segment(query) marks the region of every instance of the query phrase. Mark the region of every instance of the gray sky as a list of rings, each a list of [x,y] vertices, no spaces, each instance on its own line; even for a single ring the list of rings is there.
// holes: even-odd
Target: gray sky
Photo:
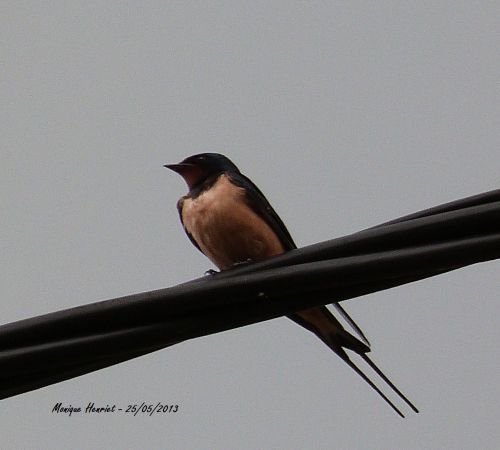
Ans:
[[[1,229],[0,278],[3,323],[113,297],[165,287],[197,277],[212,266],[189,242],[179,225],[175,202],[186,189],[181,179],[161,166],[203,151],[223,152],[259,185],[287,225],[299,246],[347,234],[407,213],[499,187],[500,59],[498,55],[500,8],[497,2],[26,2],[3,1],[0,8],[1,58]],[[160,352],[0,402],[1,448],[143,448],[436,449],[497,448],[500,434],[498,262],[490,262],[344,303],[373,341],[373,357],[422,410],[403,421],[317,339],[285,318],[186,342]],[[178,414],[148,416],[51,415],[55,402],[84,407],[90,400],[98,404],[179,403]]]

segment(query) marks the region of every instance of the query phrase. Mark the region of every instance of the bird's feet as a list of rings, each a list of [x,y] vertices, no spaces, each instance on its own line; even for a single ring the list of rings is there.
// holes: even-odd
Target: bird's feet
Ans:
[[[203,274],[206,276],[213,276],[221,272],[211,269],[210,269],[208,270]]]

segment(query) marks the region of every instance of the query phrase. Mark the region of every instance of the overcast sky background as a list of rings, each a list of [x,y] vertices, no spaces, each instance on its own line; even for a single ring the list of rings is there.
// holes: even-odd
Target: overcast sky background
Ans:
[[[347,234],[425,208],[499,187],[500,72],[499,43],[500,5],[496,2],[114,2],[2,2],[0,8],[1,57],[1,231],[0,278],[3,323],[113,297],[170,286],[199,276],[212,265],[189,243],[180,225],[174,203],[187,190],[180,177],[161,166],[195,153],[213,151],[226,154],[264,191],[300,246]],[[374,358],[422,410],[403,421],[314,336],[284,318],[194,340],[116,366],[0,402],[0,440],[2,449],[76,448],[283,449],[438,449],[497,448],[500,437],[500,344],[499,262],[490,262],[344,303],[371,339]],[[181,405],[178,414],[146,416],[51,415],[55,402],[84,407],[90,400],[100,405],[166,402]]]

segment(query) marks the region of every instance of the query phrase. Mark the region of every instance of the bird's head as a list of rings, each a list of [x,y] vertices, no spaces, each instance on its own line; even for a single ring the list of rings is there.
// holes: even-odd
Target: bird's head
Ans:
[[[182,176],[191,190],[202,183],[209,178],[228,171],[239,172],[238,168],[234,164],[230,159],[221,154],[213,153],[203,153],[201,154],[193,155],[176,164],[168,164],[163,166],[176,172]]]

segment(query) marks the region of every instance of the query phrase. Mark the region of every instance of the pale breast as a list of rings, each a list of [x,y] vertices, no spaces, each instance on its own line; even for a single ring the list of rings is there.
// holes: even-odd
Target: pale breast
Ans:
[[[282,244],[269,225],[245,203],[245,190],[231,183],[223,173],[212,187],[195,198],[186,198],[183,203],[182,214],[183,223],[186,229],[190,233],[205,255],[222,270],[238,262],[242,262],[248,259],[255,260],[264,259],[284,252]]]

